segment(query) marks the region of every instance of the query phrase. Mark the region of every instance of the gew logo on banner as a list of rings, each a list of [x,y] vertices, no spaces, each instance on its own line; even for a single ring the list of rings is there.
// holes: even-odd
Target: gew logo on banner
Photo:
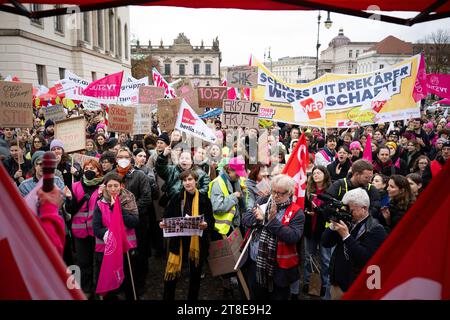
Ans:
[[[300,103],[303,109],[303,112],[307,114],[307,115],[310,120],[315,120],[320,119],[322,118],[321,111],[323,115],[324,104],[324,100],[315,100],[312,98],[307,98],[307,99],[300,101]]]

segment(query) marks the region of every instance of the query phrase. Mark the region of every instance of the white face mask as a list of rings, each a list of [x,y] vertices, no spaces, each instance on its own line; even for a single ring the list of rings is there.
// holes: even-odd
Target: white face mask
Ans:
[[[118,160],[118,165],[122,168],[124,169],[125,168],[129,166],[130,162],[130,160],[128,159],[122,159]]]

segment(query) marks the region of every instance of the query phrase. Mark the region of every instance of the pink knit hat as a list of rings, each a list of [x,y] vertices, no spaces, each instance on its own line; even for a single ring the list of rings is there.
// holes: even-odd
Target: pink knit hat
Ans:
[[[97,133],[98,129],[102,128],[100,129],[103,129],[105,132],[106,125],[103,123],[98,123],[96,127],[96,130],[95,130]]]
[[[431,122],[427,122],[424,126],[429,129],[433,129],[434,128],[434,124]]]
[[[360,142],[356,141],[352,141],[354,142],[350,143],[350,148],[349,146],[350,151],[354,149],[362,150],[360,149],[362,149],[361,146]]]

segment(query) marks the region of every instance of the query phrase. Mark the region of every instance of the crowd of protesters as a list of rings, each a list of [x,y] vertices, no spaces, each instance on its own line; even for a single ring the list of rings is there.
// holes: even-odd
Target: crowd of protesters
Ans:
[[[122,290],[128,300],[133,298],[132,289],[141,298],[147,289],[145,281],[149,270],[149,256],[167,257],[167,268],[161,279],[164,283],[164,299],[174,299],[177,280],[182,276],[182,262],[188,263],[190,282],[187,299],[197,300],[206,266],[210,242],[222,239],[237,228],[249,242],[247,260],[242,266],[251,299],[297,299],[300,291],[308,295],[314,262],[319,258],[321,285],[320,296],[324,299],[339,299],[386,237],[395,228],[423,190],[438,173],[450,156],[450,119],[441,109],[431,113],[423,112],[423,118],[342,129],[319,129],[279,123],[252,128],[227,128],[217,119],[206,120],[218,139],[212,144],[192,139],[179,131],[161,132],[155,115],[152,131],[145,135],[133,136],[108,132],[104,111],[86,111],[82,113],[87,121],[85,155],[91,157],[81,163],[72,160],[62,141],[54,138],[56,124],[37,112],[32,129],[1,128],[0,157],[6,170],[24,198],[36,187],[42,176],[42,163],[45,150],[53,152],[57,160],[55,183],[62,197],[44,195],[40,191],[42,217],[50,210],[57,212],[66,227],[60,241],[53,241],[68,265],[77,264],[81,270],[81,287],[88,298],[96,299],[95,289],[108,235],[109,217],[116,201],[120,203],[130,249],[130,268],[125,267],[125,280],[118,292],[110,292],[105,298],[115,299]],[[293,202],[295,181],[282,173],[302,134],[305,135],[309,158],[308,175],[304,209]],[[200,215],[205,215],[200,227],[204,232],[202,236],[163,238],[164,218]],[[326,203],[321,194],[340,200],[347,206],[351,214],[351,221],[330,220],[324,208]],[[224,286],[235,280],[235,275],[223,276]],[[370,160],[362,159],[370,147]],[[54,206],[50,209],[44,206],[48,203]],[[129,284],[132,273],[134,284]],[[372,143],[366,146],[369,136]]]

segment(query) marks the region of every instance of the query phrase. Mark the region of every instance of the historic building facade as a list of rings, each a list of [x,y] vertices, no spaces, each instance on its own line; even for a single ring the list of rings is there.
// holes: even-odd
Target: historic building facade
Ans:
[[[193,46],[188,38],[181,32],[171,45],[164,45],[162,39],[159,45],[152,45],[150,41],[147,45],[143,45],[138,41],[130,47],[133,60],[145,59],[149,57],[157,64],[162,75],[170,82],[174,81],[181,78],[190,78],[195,86],[220,86],[220,69],[221,55],[218,38],[214,39],[211,46],[205,46],[203,40],[200,45]]]
[[[91,81],[103,77],[108,74],[123,70],[128,74],[131,70],[131,62],[129,40],[129,9],[125,7],[117,8],[32,20],[25,17],[2,12],[0,14],[0,73],[3,78],[9,75],[16,76],[22,81],[32,83],[36,85],[40,84],[51,87],[54,82],[64,77],[65,70],[70,70],[85,79]],[[28,4],[30,10],[57,8],[61,6]]]

